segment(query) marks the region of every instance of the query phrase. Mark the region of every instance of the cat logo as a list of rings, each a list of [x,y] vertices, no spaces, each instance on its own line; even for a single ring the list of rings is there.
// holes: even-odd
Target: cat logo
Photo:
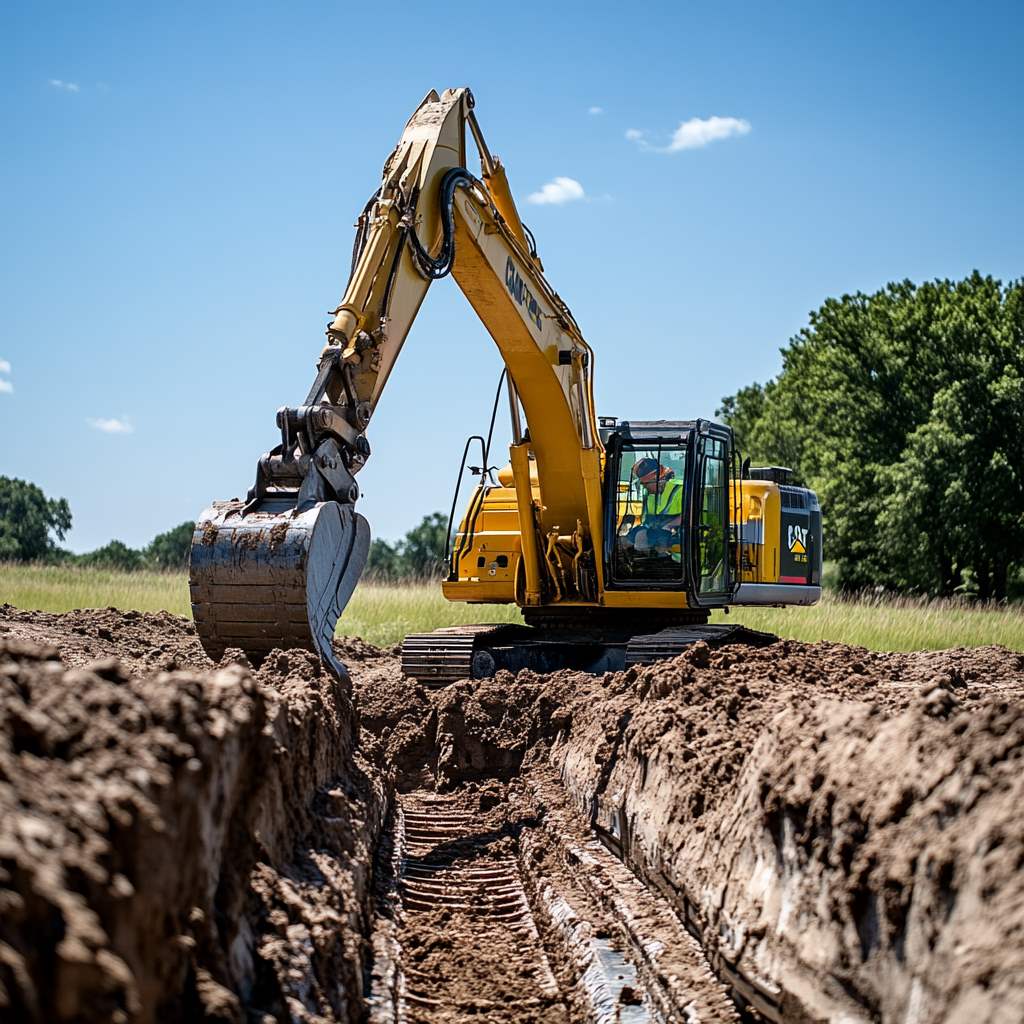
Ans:
[[[806,554],[807,546],[807,528],[799,526],[791,525],[788,528],[788,543],[789,551],[794,554]]]

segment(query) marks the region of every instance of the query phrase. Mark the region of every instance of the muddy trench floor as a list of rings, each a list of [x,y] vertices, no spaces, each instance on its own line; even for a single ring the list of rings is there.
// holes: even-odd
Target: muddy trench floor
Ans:
[[[337,642],[352,681],[339,684],[305,652],[276,652],[256,667],[235,651],[215,666],[202,654],[191,623],[178,617],[100,610],[51,615],[2,607],[0,620],[0,1019],[40,1021],[590,1021],[1019,1020],[1024,1018],[1024,771],[1024,657],[998,647],[887,655],[828,643],[711,650],[701,643],[669,662],[602,676],[521,672],[429,690],[401,676],[397,654],[352,639]]]
[[[612,1021],[739,1020],[726,988],[716,980],[698,945],[663,899],[647,890],[563,804],[557,775],[539,768],[508,785],[472,783],[443,794],[424,789],[399,796],[383,847],[375,931],[377,953],[370,993],[371,1019],[434,1022],[468,1019],[495,1021]]]

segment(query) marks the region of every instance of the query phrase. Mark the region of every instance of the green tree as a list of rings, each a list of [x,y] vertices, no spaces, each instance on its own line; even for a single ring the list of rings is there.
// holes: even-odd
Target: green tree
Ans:
[[[191,521],[186,521],[154,538],[145,550],[146,561],[153,566],[164,569],[178,569],[187,567],[195,523]]]
[[[388,580],[394,580],[400,578],[403,574],[400,556],[396,546],[381,539],[375,539],[371,542],[365,571],[368,576]]]
[[[838,560],[840,585],[850,588],[881,585],[940,594],[953,593],[971,579],[981,597],[1004,597],[1009,575],[1024,562],[1024,486],[1016,448],[1024,418],[1024,282],[1004,286],[976,272],[961,282],[894,283],[872,295],[860,294],[827,300],[783,351],[783,370],[756,395],[749,387],[723,401],[721,415],[735,426],[756,460],[790,464],[822,500],[829,557]]]
[[[40,487],[26,481],[0,476],[0,559],[21,561],[46,559],[55,556],[59,550],[51,534],[61,541],[71,528],[72,520],[70,508],[66,499],[47,499]]]
[[[371,544],[366,570],[369,575],[391,580],[435,578],[442,573],[447,525],[447,517],[442,513],[436,512],[424,517],[418,525],[407,532],[404,538],[393,544],[383,540],[374,540]]]
[[[143,552],[129,547],[119,540],[114,539],[102,547],[82,555],[78,559],[79,564],[93,567],[114,569],[124,571],[134,571],[144,567],[144,557]]]
[[[736,447],[746,455],[750,453],[755,427],[764,414],[765,396],[765,386],[755,383],[741,389],[735,395],[723,397],[721,407],[716,410],[716,416],[733,427]]]
[[[448,517],[439,511],[424,517],[419,524],[408,532],[401,544],[400,549],[405,568],[406,575],[414,577],[436,577],[442,572]]]

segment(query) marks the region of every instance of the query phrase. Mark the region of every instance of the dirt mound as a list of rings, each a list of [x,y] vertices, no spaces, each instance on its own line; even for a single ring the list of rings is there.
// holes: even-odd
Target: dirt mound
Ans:
[[[523,671],[517,677],[503,671],[495,679],[460,682],[434,692],[401,675],[398,658],[384,657],[370,665],[351,667],[363,735],[362,744],[382,770],[393,771],[400,792],[427,784],[445,789],[465,782],[496,778],[506,780],[519,772],[526,756],[540,741],[551,736],[567,723],[567,713],[559,697],[553,696],[545,678]]]
[[[185,668],[209,668],[211,663],[200,646],[194,626],[190,620],[167,612],[147,613],[117,610],[113,608],[80,610],[59,614],[19,610],[4,604],[0,609],[0,639],[20,639],[57,646],[62,660],[68,666],[79,666],[102,657],[117,657],[127,671],[134,675]]]
[[[771,1020],[1014,1021],[1024,1018],[1024,852],[1018,809],[1024,799],[1024,656],[997,648],[886,655],[833,644],[780,643],[766,649],[694,647],[673,661],[606,675],[509,673],[429,691],[402,677],[396,655],[350,639],[336,645],[352,674],[352,693],[305,652],[274,652],[255,670],[234,651],[212,666],[185,618],[99,610],[51,616],[3,607],[0,619],[0,1017],[32,1020],[360,1020],[379,936],[372,932],[374,854],[395,785],[406,800],[449,791],[476,802],[485,832],[518,807],[517,855],[533,899],[572,880],[573,868],[555,864],[539,835],[555,820],[580,851],[597,837],[645,882],[650,899],[592,919],[643,920],[662,938],[682,922],[736,998]],[[406,956],[465,983],[461,957],[424,915],[410,935]],[[550,960],[568,1002],[595,998],[583,976]],[[592,886],[569,901],[582,921],[599,891]],[[559,931],[565,907],[556,898],[543,940]],[[589,963],[611,955],[594,932]],[[489,855],[505,857],[499,834]]]
[[[566,672],[543,678],[524,672],[427,692],[384,671],[355,672],[354,680],[363,723],[409,783],[427,778],[442,789],[489,772],[510,775],[547,756],[582,814],[641,876],[669,897],[740,996],[771,1019],[1017,1020],[1024,1016],[1024,836],[1012,821],[1024,795],[1024,656],[998,648],[888,655],[839,645],[784,642],[765,649],[696,647],[673,661],[602,677]]]
[[[78,610],[61,614],[19,610],[7,603],[0,606],[0,639],[21,639],[59,648],[61,660],[68,666],[78,666],[102,657],[116,657],[132,675],[180,669],[210,669],[212,663],[201,647],[194,624],[190,619],[165,612],[123,611],[115,608]],[[359,638],[344,637],[335,639],[334,650],[344,662],[361,662],[382,657],[385,652]],[[221,663],[248,662],[240,651],[230,651]]]
[[[1024,908],[1024,836],[1010,824],[1022,797],[1024,658],[1000,649],[907,655],[874,654],[833,645],[782,644],[771,650],[711,652],[697,648],[678,660],[612,682],[617,694],[604,704],[577,703],[572,733],[557,744],[553,755],[581,806],[594,807],[595,821],[639,873],[671,896],[708,948],[717,951],[740,994],[775,1019],[796,1020],[857,1016],[894,1020],[1020,1019],[1024,1014],[1024,948],[1018,938],[1024,921],[1009,908]]]
[[[211,671],[173,671],[135,677],[127,664],[109,657],[82,664],[86,652],[111,643],[100,630],[131,643],[163,627],[168,648],[195,659],[194,639],[178,618],[77,612],[54,633],[75,669],[57,659],[57,649],[15,636],[49,628],[44,617],[4,616],[9,628],[0,643],[0,1003],[5,1019],[48,1021],[239,1020],[261,1011],[282,1019],[357,1019],[359,1012],[361,953],[372,845],[383,811],[383,795],[352,757],[353,713],[348,692],[304,652],[271,655],[257,674],[238,664]]]

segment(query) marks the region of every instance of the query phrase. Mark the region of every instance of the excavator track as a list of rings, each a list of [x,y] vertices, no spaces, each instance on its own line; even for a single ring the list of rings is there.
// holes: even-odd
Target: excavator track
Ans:
[[[486,641],[502,631],[503,627],[492,624],[444,627],[428,633],[414,634],[405,637],[401,650],[401,663],[403,674],[414,678],[427,686],[440,687],[462,679],[474,678],[473,663],[475,651],[482,648]]]
[[[668,628],[652,634],[635,635],[625,630],[596,632],[551,630],[519,625],[472,625],[449,627],[405,637],[401,651],[402,672],[427,687],[438,688],[463,679],[490,677],[502,669],[514,672],[524,669],[547,672],[570,669],[594,672],[618,671],[678,656],[691,645],[700,642],[713,646],[736,643],[762,647],[777,641],[776,636],[739,625],[705,624]]]
[[[777,641],[778,637],[772,634],[751,629],[741,625],[705,624],[680,628],[666,629],[654,634],[633,637],[626,645],[624,667],[649,664],[677,656],[694,643],[703,642],[711,646],[721,646],[727,644],[741,644],[758,647],[767,646]]]

